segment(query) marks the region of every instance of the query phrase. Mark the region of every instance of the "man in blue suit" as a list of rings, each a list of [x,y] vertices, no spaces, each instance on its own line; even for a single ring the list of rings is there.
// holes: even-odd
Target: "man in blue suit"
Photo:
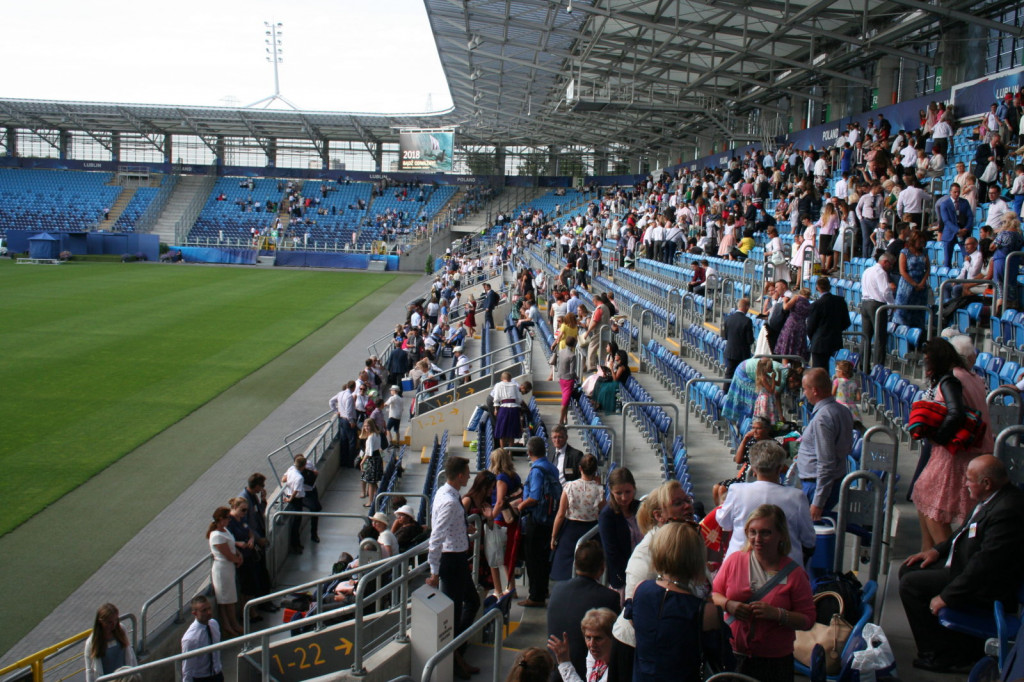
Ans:
[[[951,266],[954,249],[954,245],[959,242],[964,252],[964,241],[971,233],[974,223],[974,213],[966,200],[960,197],[961,188],[958,183],[953,183],[950,188],[949,195],[939,200],[936,205],[940,225],[942,230],[941,239],[944,244],[944,264],[947,268]]]

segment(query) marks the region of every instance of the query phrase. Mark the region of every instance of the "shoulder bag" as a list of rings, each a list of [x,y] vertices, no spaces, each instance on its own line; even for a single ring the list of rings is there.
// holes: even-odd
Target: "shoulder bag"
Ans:
[[[810,630],[802,631],[796,631],[796,636],[794,644],[794,658],[802,664],[809,667],[811,662],[812,651],[815,645],[821,645],[825,651],[826,669],[828,675],[835,675],[840,672],[842,665],[842,654],[853,628],[839,613],[834,613],[828,624],[814,623]],[[819,601],[826,599],[836,599],[839,603],[839,612],[843,610],[843,598],[837,592],[823,592],[813,596],[816,607]]]

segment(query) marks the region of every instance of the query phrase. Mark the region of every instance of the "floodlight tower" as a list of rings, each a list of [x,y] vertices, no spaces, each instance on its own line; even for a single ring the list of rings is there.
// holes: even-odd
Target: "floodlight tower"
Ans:
[[[267,109],[276,99],[294,110],[300,110],[295,104],[280,94],[279,77],[279,64],[283,62],[283,22],[265,21],[265,60],[273,65],[274,81],[274,93],[247,106],[246,108],[253,108],[261,105]]]

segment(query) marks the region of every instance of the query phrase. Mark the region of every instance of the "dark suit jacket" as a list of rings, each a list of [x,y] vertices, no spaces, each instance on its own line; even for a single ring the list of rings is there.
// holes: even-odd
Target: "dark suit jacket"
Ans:
[[[620,589],[625,586],[625,571],[633,548],[628,523],[624,515],[615,513],[610,504],[606,505],[600,512],[598,522],[601,541],[605,552],[606,572],[609,584],[612,588]],[[631,509],[634,516],[640,505],[639,500],[634,500]]]
[[[833,353],[842,347],[842,334],[850,325],[848,309],[844,299],[828,291],[813,302],[806,323],[807,333],[810,340],[810,351],[814,353]]]
[[[1024,492],[1012,484],[1007,484],[972,518],[965,524],[965,529],[949,540],[934,547],[940,554],[938,565],[945,564],[952,547],[953,558],[950,568],[951,580],[940,594],[946,603],[955,608],[991,604],[995,599],[1003,602],[1013,612],[1019,588],[1024,579]],[[972,538],[971,526],[975,526]]]
[[[579,470],[579,463],[585,453],[567,444],[565,454],[562,471],[560,472],[567,482],[578,479],[582,476]],[[551,462],[556,462],[556,455],[553,450],[551,458]]]
[[[493,289],[486,293],[483,299],[482,307],[486,310],[492,310],[496,308],[499,303],[499,295]]]
[[[743,313],[736,311],[725,317],[722,324],[721,335],[726,341],[724,357],[731,360],[743,360],[752,356],[752,347],[755,341],[752,321]]]
[[[548,634],[556,634],[560,639],[564,633],[568,633],[570,656],[570,661],[584,680],[586,675],[586,659],[587,651],[580,625],[585,613],[590,609],[606,607],[618,614],[620,599],[618,592],[604,586],[590,578],[577,575],[570,580],[557,582],[551,592],[547,613]]]

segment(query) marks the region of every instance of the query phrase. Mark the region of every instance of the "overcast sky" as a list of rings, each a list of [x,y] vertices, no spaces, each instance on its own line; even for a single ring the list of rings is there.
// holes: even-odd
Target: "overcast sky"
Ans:
[[[429,97],[434,111],[445,110],[452,104],[422,0],[297,0],[273,3],[263,0],[177,0],[167,3],[129,2],[110,0],[5,3],[5,34],[0,47],[5,74],[0,84],[0,97],[38,99],[211,106],[245,106],[274,93],[272,65],[265,60],[265,20],[283,23],[283,63],[279,65],[281,94],[302,109],[386,113],[420,113],[426,111]]]

